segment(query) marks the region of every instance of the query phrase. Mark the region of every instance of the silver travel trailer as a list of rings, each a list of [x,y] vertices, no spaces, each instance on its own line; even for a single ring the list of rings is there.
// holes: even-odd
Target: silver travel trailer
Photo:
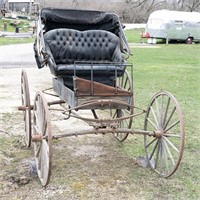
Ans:
[[[198,12],[187,12],[177,11],[163,10],[159,10],[150,14],[146,27],[145,33],[145,37],[151,39],[153,42],[153,39],[166,39],[167,44],[169,40],[184,40],[188,43],[190,44],[194,41],[200,42],[200,13]]]

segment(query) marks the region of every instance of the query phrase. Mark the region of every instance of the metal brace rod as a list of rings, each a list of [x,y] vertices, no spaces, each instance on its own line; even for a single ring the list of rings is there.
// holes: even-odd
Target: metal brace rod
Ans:
[[[66,113],[62,113],[68,116],[71,115],[69,116],[85,121],[87,121],[99,123],[105,122],[104,123],[108,122],[106,123],[116,122],[132,118],[140,115],[146,112],[144,111],[138,113],[134,113],[134,114],[123,117],[121,117],[113,119],[97,119],[85,118],[79,115],[72,111],[71,114]]]
[[[97,129],[93,128],[93,129],[82,130],[78,131],[70,130],[69,132],[69,129],[67,134],[54,135],[53,134],[52,139],[57,139],[66,137],[77,136],[83,135],[96,134],[102,134],[113,133],[111,134],[118,133],[122,133],[137,134],[142,135],[155,136],[155,134],[156,133],[142,130],[134,130],[126,128],[101,128]]]
[[[48,102],[48,104],[47,102],[48,106],[60,104],[66,103],[66,102],[62,100],[58,100],[56,101]]]

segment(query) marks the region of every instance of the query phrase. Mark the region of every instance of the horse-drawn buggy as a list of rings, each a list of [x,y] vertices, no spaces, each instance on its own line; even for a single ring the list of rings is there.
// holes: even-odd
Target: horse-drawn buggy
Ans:
[[[25,70],[22,71],[21,82],[21,87],[22,105],[18,108],[23,111],[25,126],[25,140],[28,148],[33,143],[38,176],[43,186],[48,184],[51,176],[52,156],[52,140],[64,137],[92,134],[112,134],[120,142],[124,141],[129,134],[140,134],[144,136],[144,146],[149,164],[156,172],[165,177],[169,177],[175,172],[179,165],[182,157],[184,145],[184,124],[181,111],[178,103],[174,96],[166,91],[161,91],[153,96],[146,110],[134,106],[133,78],[133,66],[127,62],[130,52],[123,28],[118,16],[114,13],[103,12],[99,11],[59,9],[44,8],[39,13],[37,24],[37,32],[34,47],[36,61],[39,69],[47,65],[53,76],[52,87],[36,93],[33,105],[30,102],[30,98],[27,74]],[[76,118],[82,120],[88,124],[88,130],[68,131],[63,134],[52,134],[50,116],[52,112],[60,112],[64,120],[70,120],[70,118]],[[144,114],[144,129],[140,130],[135,130],[132,124],[134,117]],[[87,110],[91,111],[91,117],[85,116],[81,110]]]

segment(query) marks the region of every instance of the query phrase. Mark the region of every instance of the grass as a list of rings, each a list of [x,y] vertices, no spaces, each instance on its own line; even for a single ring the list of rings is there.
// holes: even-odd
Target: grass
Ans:
[[[16,26],[12,25],[11,24],[11,23],[15,23],[17,21],[18,23],[17,27],[19,27],[20,31],[20,32],[24,33],[22,32],[27,32],[30,26],[29,23],[29,21],[20,19],[20,20],[14,20],[2,19],[1,17],[0,22],[0,30],[3,31],[4,29],[4,23],[8,24],[7,25],[7,32],[15,32],[15,30]],[[34,40],[34,38],[30,37],[32,38],[12,38],[0,37],[0,45],[18,44],[25,43],[32,43]]]
[[[129,60],[130,63],[134,63],[134,83],[135,105],[139,107],[146,108],[151,97],[155,93],[162,89],[167,90],[176,96],[183,113],[185,126],[185,146],[184,155],[180,166],[175,175],[168,179],[159,178],[154,172],[141,170],[139,174],[135,174],[134,177],[138,182],[141,187],[141,190],[145,190],[146,199],[200,199],[200,177],[199,168],[200,164],[199,160],[200,154],[200,149],[199,145],[200,141],[199,137],[200,127],[199,123],[200,109],[200,45],[198,44],[191,45],[181,44],[171,44],[167,45],[163,44],[159,44],[156,48],[131,48],[133,55]],[[143,144],[143,137],[136,137],[137,140],[134,143],[134,138],[130,137],[121,148],[128,156],[138,156],[142,154],[141,149],[144,149]],[[132,126],[140,129],[144,119],[137,118]],[[128,31],[127,38],[131,38]],[[132,41],[135,41],[134,37]]]
[[[125,165],[117,168],[116,164],[110,165],[110,162],[114,162],[116,158],[109,160],[108,169],[111,165],[116,171],[116,175],[121,171],[125,169],[130,169],[134,173],[127,174],[126,179],[127,183],[135,183],[137,189],[132,191],[137,197],[141,194],[144,199],[149,200],[153,199],[158,200],[169,200],[173,199],[180,200],[195,200],[200,199],[200,175],[199,170],[200,164],[199,160],[200,156],[200,136],[199,138],[200,127],[199,123],[200,109],[200,45],[171,44],[167,45],[163,44],[158,44],[156,48],[131,48],[133,55],[128,61],[134,64],[134,85],[135,105],[139,107],[146,108],[151,98],[154,94],[162,89],[167,90],[176,96],[183,113],[185,126],[185,146],[184,155],[181,164],[175,174],[170,178],[166,179],[159,177],[156,173],[149,169],[144,169],[137,166]],[[74,190],[84,190],[87,185],[87,179],[83,178],[78,179],[74,182],[70,181],[68,176],[67,180],[64,175],[68,173],[74,174],[75,180],[78,177],[73,168],[76,165],[81,168],[84,163],[77,164],[76,160],[69,158],[71,169],[64,168],[68,160],[66,155],[61,155],[53,158],[53,162],[58,164],[61,171],[53,171],[54,182],[60,183],[61,187],[69,183]],[[135,158],[144,154],[143,140],[143,136],[129,136],[127,140],[122,144],[116,145],[112,143],[108,147],[112,149],[112,152],[116,151],[118,156],[122,159]],[[140,42],[139,34],[140,30],[132,31],[126,31],[129,42]],[[144,118],[140,117],[135,119],[132,127],[142,129]],[[0,138],[0,150],[8,147],[9,141]],[[4,121],[11,118],[5,116]],[[86,181],[86,186],[80,181]],[[95,170],[100,167],[95,165]],[[127,187],[130,189],[126,184],[121,187]],[[126,162],[123,160],[117,164]],[[110,170],[106,169],[105,174]],[[56,178],[60,172],[60,177]],[[54,145],[58,148],[59,144]],[[89,162],[84,164],[88,166]],[[37,184],[35,187],[40,188]],[[62,152],[65,150],[63,146]],[[100,161],[98,164],[102,164]]]
[[[20,32],[27,32],[30,27],[29,21],[21,19],[7,19],[1,18],[0,21],[0,28],[3,32],[4,28],[4,23],[5,25],[6,23],[7,29],[6,31],[11,32],[15,32],[15,28],[18,27],[20,30]]]
[[[33,43],[34,42],[34,38],[30,37],[32,38],[8,38],[0,37],[0,45],[5,45],[16,44],[29,43]]]
[[[142,29],[134,29],[126,30],[125,32],[127,39],[129,43],[140,43],[141,41],[141,35],[143,31],[144,33],[144,29],[140,28]]]

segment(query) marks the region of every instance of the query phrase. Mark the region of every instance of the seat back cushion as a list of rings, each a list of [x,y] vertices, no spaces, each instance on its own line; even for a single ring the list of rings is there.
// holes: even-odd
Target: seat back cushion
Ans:
[[[123,62],[122,55],[120,49],[119,42],[119,38],[114,34],[110,32],[102,30],[94,30],[80,31],[72,29],[55,29],[50,31],[49,31],[44,34],[45,45],[47,45],[51,52],[54,58],[56,64],[72,64],[76,61],[86,61],[99,62],[97,61],[106,62]]]

